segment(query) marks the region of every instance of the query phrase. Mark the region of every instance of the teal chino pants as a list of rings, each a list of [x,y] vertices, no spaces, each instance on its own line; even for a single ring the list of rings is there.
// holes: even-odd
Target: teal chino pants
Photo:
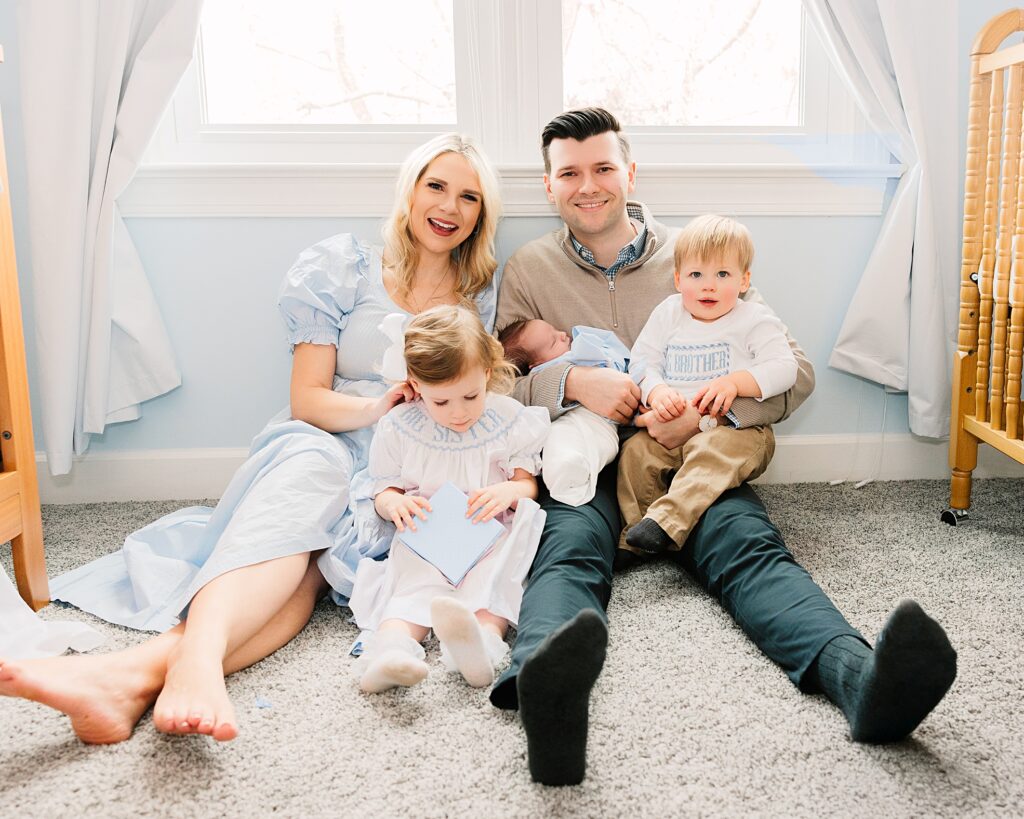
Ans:
[[[703,515],[681,551],[670,556],[690,573],[730,614],[751,640],[803,690],[806,672],[827,642],[843,634],[864,640],[793,557],[753,489],[745,483],[724,493]],[[612,565],[620,527],[615,488],[616,463],[602,470],[594,500],[576,508],[552,500],[542,488],[540,502],[548,517],[524,594],[517,637],[513,646],[510,667],[499,679],[489,695],[494,706],[510,710],[518,707],[515,679],[520,667],[546,637],[586,607],[604,614],[611,590]]]

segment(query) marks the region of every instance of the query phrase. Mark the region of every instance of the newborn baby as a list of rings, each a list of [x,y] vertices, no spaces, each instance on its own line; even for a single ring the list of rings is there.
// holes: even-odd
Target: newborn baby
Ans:
[[[613,461],[620,446],[615,422],[577,405],[554,420],[542,456],[542,478],[553,499],[574,506],[583,505],[594,497],[598,475],[602,468]],[[588,326],[573,326],[571,335],[540,319],[516,321],[498,333],[507,357],[524,375],[560,361],[591,367],[610,367],[626,373],[629,350],[612,332]]]

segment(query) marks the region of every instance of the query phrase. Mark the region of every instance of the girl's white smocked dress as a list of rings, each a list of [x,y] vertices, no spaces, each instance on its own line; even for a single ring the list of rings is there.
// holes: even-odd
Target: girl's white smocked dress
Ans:
[[[512,478],[517,467],[536,475],[540,468],[540,455],[550,424],[546,408],[526,407],[508,396],[488,394],[483,415],[470,430],[458,433],[432,421],[420,400],[396,407],[380,421],[370,449],[369,474],[372,495],[393,486],[428,498],[448,480],[465,493]],[[545,515],[536,502],[526,498],[496,518],[509,530],[483,559],[470,570],[458,588],[452,586],[437,569],[407,548],[396,534],[387,560],[363,559],[359,565],[350,605],[360,628],[375,630],[382,620],[396,618],[430,627],[430,601],[440,595],[456,597],[472,611],[483,609],[517,623],[524,583],[538,546]]]

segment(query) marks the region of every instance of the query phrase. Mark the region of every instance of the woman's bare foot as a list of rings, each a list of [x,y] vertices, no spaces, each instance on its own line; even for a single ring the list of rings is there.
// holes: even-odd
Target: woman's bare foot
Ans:
[[[222,663],[182,652],[174,652],[169,662],[163,688],[154,706],[153,719],[155,727],[162,732],[176,734],[206,734],[219,741],[234,740],[238,732],[235,711],[226,690]]]
[[[147,670],[127,661],[122,653],[94,656],[71,656],[25,660],[0,660],[0,695],[23,698],[51,707],[70,717],[73,730],[84,743],[107,744],[119,742],[129,738],[135,725],[157,696],[162,682],[162,669]]]

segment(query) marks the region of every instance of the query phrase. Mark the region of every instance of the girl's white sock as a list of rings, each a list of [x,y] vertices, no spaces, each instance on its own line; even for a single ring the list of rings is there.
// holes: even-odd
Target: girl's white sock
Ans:
[[[386,633],[382,635],[375,635],[366,647],[362,659],[365,667],[360,679],[360,688],[366,693],[378,693],[397,687],[407,687],[417,684],[427,677],[429,672],[428,666],[423,660],[425,654],[422,646],[409,635]]]
[[[431,614],[432,626],[441,644],[442,659],[448,667],[457,669],[472,687],[485,687],[494,681],[494,668],[507,651],[507,647],[503,640],[492,632],[483,630],[474,614],[458,601],[448,597],[435,597],[431,604]]]

